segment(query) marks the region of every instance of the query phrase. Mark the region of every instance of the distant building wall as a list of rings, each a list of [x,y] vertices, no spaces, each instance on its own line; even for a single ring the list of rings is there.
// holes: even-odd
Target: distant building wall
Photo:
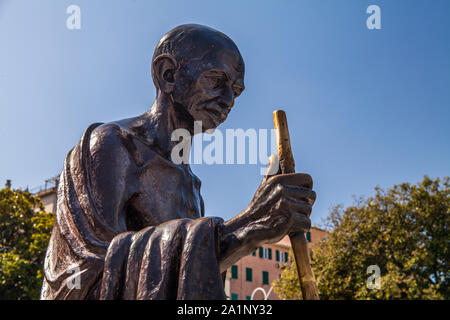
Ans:
[[[280,277],[284,266],[287,260],[287,256],[291,247],[289,238],[287,236],[277,243],[265,245],[258,247],[256,251],[249,255],[244,257],[227,270],[225,292],[228,298],[234,300],[262,300],[267,298],[269,300],[279,300],[279,297],[272,291],[272,283]],[[320,240],[327,237],[328,233],[320,229],[312,228],[307,235],[310,250],[314,248]]]
[[[56,176],[45,181],[45,184],[30,190],[31,193],[40,198],[46,212],[56,213],[57,195],[57,190],[60,177]]]
[[[46,212],[56,213],[57,193],[55,187],[51,189],[45,190],[38,192],[35,196],[39,197],[43,205]]]

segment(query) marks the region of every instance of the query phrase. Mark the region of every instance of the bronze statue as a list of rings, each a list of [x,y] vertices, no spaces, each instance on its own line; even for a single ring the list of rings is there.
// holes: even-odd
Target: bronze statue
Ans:
[[[152,58],[152,75],[156,90],[156,98],[151,109],[137,117],[104,124],[93,124],[86,130],[78,144],[68,153],[60,179],[56,219],[45,261],[45,276],[41,295],[41,299],[225,299],[222,274],[234,263],[264,243],[276,242],[287,234],[307,230],[310,226],[309,216],[315,197],[310,176],[306,174],[282,174],[275,176],[265,176],[249,205],[228,222],[216,217],[205,217],[203,201],[200,192],[200,181],[192,172],[188,163],[175,164],[170,157],[174,142],[170,139],[174,129],[183,128],[194,134],[194,121],[202,121],[203,130],[215,128],[224,121],[244,87],[244,62],[235,43],[219,31],[200,25],[183,25],[170,30],[159,42]],[[79,280],[79,286],[73,285],[74,278]]]

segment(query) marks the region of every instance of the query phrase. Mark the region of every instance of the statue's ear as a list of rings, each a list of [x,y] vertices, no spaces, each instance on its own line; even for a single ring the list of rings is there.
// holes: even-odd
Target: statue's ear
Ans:
[[[168,93],[172,92],[175,82],[174,76],[178,68],[178,64],[172,56],[168,54],[162,54],[155,58],[152,63],[152,73],[153,79],[156,85],[164,92]]]

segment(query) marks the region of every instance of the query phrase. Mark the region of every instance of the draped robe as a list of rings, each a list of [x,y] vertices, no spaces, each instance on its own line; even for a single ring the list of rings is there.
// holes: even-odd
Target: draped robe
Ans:
[[[60,177],[55,224],[45,258],[43,286],[40,299],[225,299],[223,283],[218,261],[220,229],[223,222],[220,218],[204,217],[203,202],[200,195],[200,181],[193,175],[188,166],[179,167],[152,151],[148,143],[120,125],[114,124],[94,124],[87,129],[78,143],[68,154]],[[107,169],[122,161],[131,164],[126,176],[112,176]],[[162,223],[152,224],[153,216],[168,217]],[[131,190],[121,193],[115,190],[127,189],[131,184]],[[96,155],[104,148],[103,158]],[[116,148],[121,148],[121,153],[115,153]],[[96,130],[101,133],[94,136]]]

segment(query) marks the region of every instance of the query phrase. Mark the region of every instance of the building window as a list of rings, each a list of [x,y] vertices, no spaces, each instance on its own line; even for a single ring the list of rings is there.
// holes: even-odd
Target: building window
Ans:
[[[252,252],[252,256],[256,256],[256,250]]]
[[[280,262],[281,263],[286,263],[288,259],[288,253],[286,252],[276,250],[276,261]]]
[[[259,257],[264,259],[268,259],[271,260],[272,258],[272,250],[271,248],[259,247]]]
[[[238,279],[238,266],[234,265],[233,265],[231,269],[231,275],[232,279]]]
[[[269,283],[269,273],[267,271],[263,271],[262,274],[262,279],[263,285],[268,285]]]
[[[246,281],[247,281],[251,282],[252,280],[252,269],[250,268],[246,268]]]
[[[263,247],[260,247],[260,254],[259,254],[261,258],[266,259],[271,259],[272,257],[272,249]]]
[[[246,296],[246,300],[251,300],[251,296]]]
[[[280,252],[279,255],[279,260],[281,263],[285,263],[286,262],[284,252]]]
[[[311,232],[308,231],[306,234],[306,238],[308,242],[311,242]]]
[[[231,296],[231,300],[238,300],[238,294],[232,293]]]

